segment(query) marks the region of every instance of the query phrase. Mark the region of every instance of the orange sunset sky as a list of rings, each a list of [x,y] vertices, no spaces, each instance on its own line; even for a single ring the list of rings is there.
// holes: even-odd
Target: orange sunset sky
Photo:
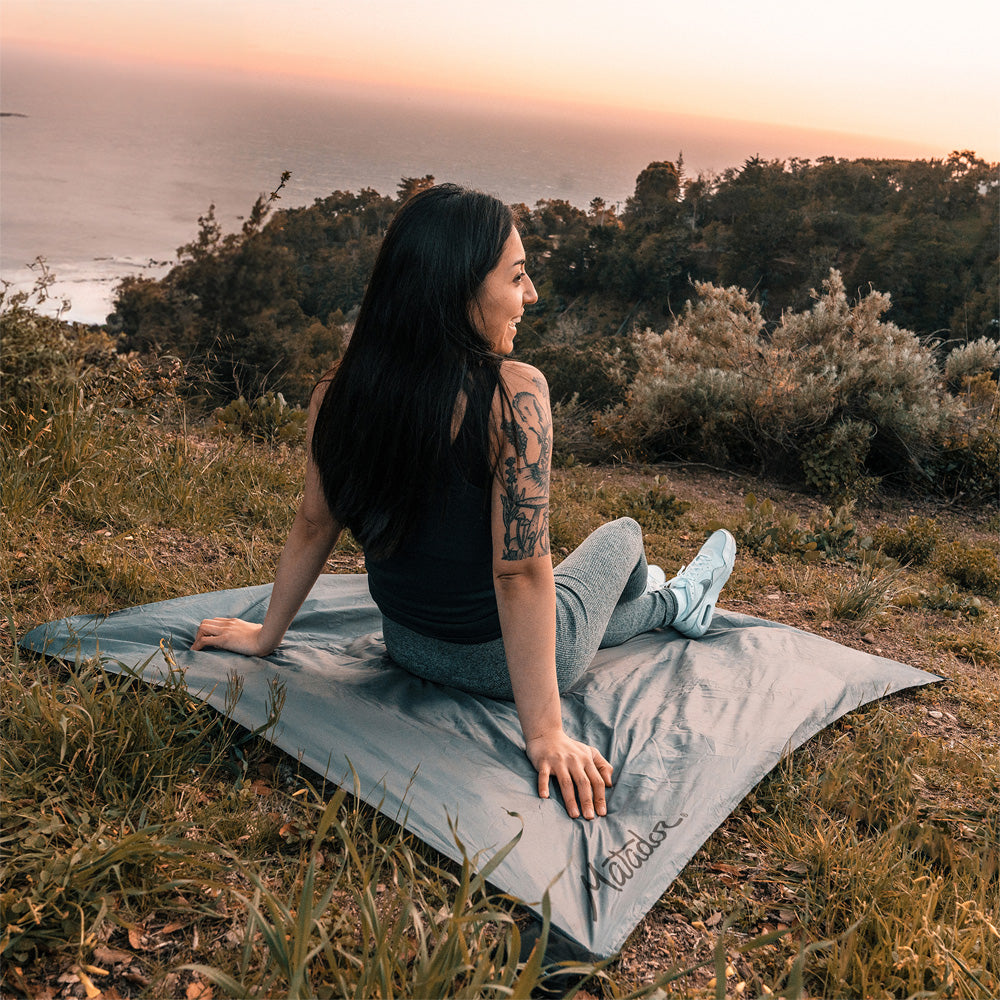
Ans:
[[[426,5],[398,0],[14,0],[3,0],[1,28],[5,44],[115,60],[235,70],[266,78],[269,74],[429,92],[439,99],[526,108],[566,105],[634,116],[670,112],[863,134],[909,144],[915,155],[942,157],[955,148],[972,149],[988,160],[1000,160],[1000,5],[993,0],[832,0],[679,1],[673,0],[434,0]]]

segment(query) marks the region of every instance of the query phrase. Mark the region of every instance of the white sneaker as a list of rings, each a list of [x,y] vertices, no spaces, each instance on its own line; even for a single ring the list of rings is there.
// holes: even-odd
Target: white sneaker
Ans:
[[[676,618],[671,624],[674,629],[691,638],[701,637],[709,628],[718,596],[731,573],[735,562],[736,546],[733,536],[724,528],[713,533],[704,544],[695,558],[664,586],[674,594],[678,607]]]
[[[655,565],[649,565],[647,568],[647,576],[646,593],[651,593],[662,588],[666,582],[666,578],[664,570],[660,567]]]

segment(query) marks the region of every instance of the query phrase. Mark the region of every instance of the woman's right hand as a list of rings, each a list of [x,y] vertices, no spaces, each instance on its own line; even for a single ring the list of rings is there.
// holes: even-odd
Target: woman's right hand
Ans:
[[[549,798],[549,783],[552,778],[557,782],[567,811],[571,818],[576,818],[582,814],[585,819],[606,815],[605,788],[612,785],[612,766],[596,749],[569,737],[561,729],[526,741],[526,754],[538,773],[538,793],[541,798]]]
[[[260,640],[263,625],[233,618],[214,618],[202,621],[191,647],[194,651],[210,647],[223,649],[249,656],[267,656],[274,650],[264,647]]]

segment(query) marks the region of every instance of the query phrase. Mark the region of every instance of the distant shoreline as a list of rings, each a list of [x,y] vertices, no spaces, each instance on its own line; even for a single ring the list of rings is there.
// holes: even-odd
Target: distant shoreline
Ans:
[[[0,112],[0,118],[7,117],[16,117],[25,118],[29,117],[26,113],[6,112]]]

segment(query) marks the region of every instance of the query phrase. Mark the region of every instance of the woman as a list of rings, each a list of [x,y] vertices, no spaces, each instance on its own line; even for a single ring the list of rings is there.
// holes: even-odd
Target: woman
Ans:
[[[218,647],[264,657],[276,649],[346,525],[365,549],[370,591],[383,616],[385,648],[396,662],[416,675],[489,696],[514,700],[542,798],[555,780],[570,817],[604,815],[613,768],[596,749],[567,737],[562,726],[559,696],[585,672],[599,647],[616,645],[644,631],[669,626],[693,638],[707,631],[719,592],[731,572],[736,548],[728,532],[715,532],[692,563],[669,583],[657,567],[647,567],[639,524],[627,517],[602,526],[553,571],[549,549],[548,512],[552,426],[546,381],[536,368],[508,359],[525,307],[537,301],[511,209],[489,195],[441,184],[408,199],[390,224],[364,297],[351,341],[339,366],[318,384],[309,406],[305,494],[279,561],[271,600],[263,624],[218,618],[202,622],[191,649]]]

